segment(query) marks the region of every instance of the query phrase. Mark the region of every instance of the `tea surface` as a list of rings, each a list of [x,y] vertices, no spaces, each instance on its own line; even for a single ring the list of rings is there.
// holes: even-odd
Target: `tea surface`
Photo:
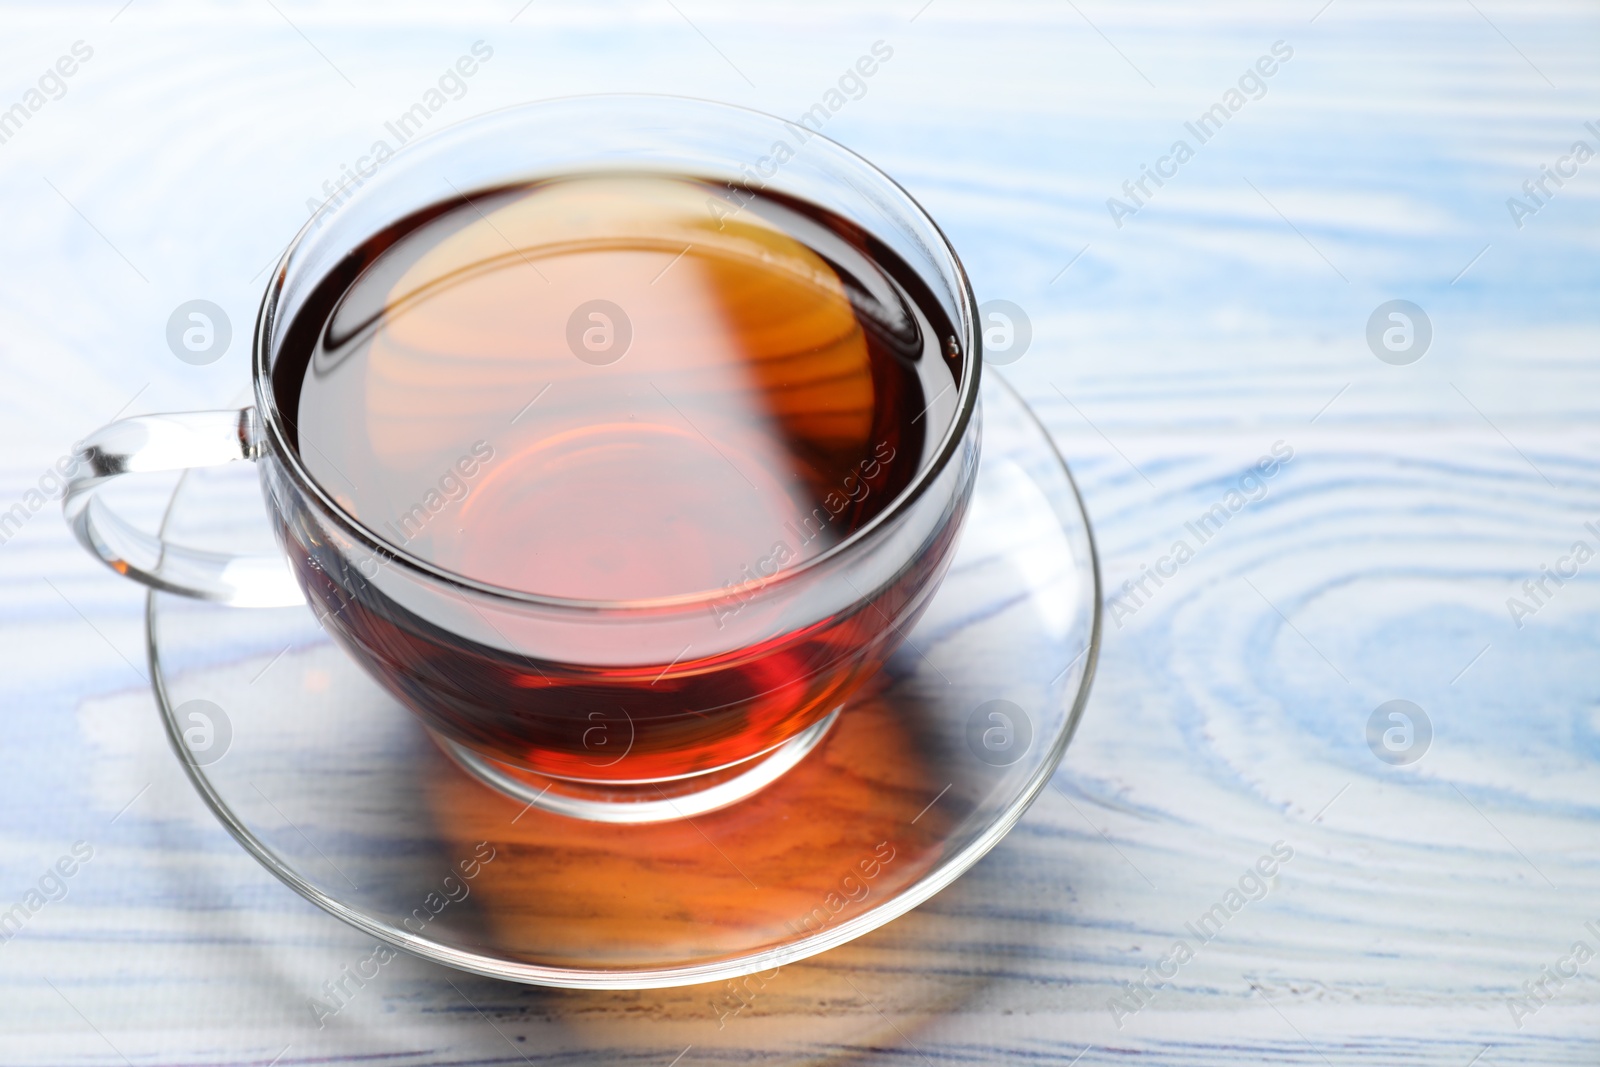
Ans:
[[[912,481],[954,416],[958,389],[949,326],[935,327],[911,292],[921,283],[856,228],[807,204],[748,191],[749,205],[729,216],[723,188],[697,179],[654,174],[595,174],[506,188],[448,202],[396,225],[357,251],[308,303],[274,371],[274,387],[306,467],[343,508],[384,539],[440,567],[494,585],[556,597],[621,600],[706,592],[775,573],[822,553],[873,519]]]

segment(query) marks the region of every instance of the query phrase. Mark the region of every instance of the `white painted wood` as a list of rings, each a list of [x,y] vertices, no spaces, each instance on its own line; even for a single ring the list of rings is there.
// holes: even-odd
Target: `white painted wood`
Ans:
[[[1504,202],[1600,123],[1594,8],[1574,3],[1015,4],[804,4],[776,11],[709,2],[590,6],[500,3],[178,8],[140,0],[6,11],[0,106],[8,107],[78,39],[95,54],[1,149],[0,512],[12,507],[75,439],[117,413],[221,407],[238,399],[263,268],[306,215],[305,202],[479,38],[496,53],[439,121],[538,96],[621,88],[684,92],[798,114],[878,39],[895,55],[828,127],[922,197],[962,251],[981,299],[1013,299],[1032,317],[1033,348],[1006,371],[1038,404],[1084,484],[1110,587],[1141,574],[1277,440],[1295,457],[1133,616],[1109,628],[1095,696],[1054,788],[978,869],[917,913],[847,948],[784,971],[719,1030],[715,988],[614,995],[555,993],[470,979],[405,959],[389,964],[336,1021],[318,1031],[305,1001],[371,946],[270,879],[213,824],[164,747],[143,678],[140,593],[79,553],[51,503],[0,544],[0,684],[9,728],[0,756],[0,905],[19,899],[80,839],[95,855],[0,953],[0,1063],[323,1063],[369,1055],[394,1064],[739,1062],[1317,1064],[1578,1064],[1596,1061],[1600,960],[1517,1025],[1506,1002],[1581,939],[1597,951],[1600,712],[1593,675],[1600,606],[1590,564],[1517,628],[1505,600],[1600,522],[1595,309],[1598,162],[1588,163],[1517,229]],[[1295,55],[1137,214],[1115,227],[1104,204],[1280,39]],[[1119,1029],[1107,1004],[1278,840],[1295,849],[1272,883]],[[170,310],[195,296],[222,303],[234,321],[234,348],[209,368],[180,364],[162,338]],[[1395,297],[1423,305],[1436,333],[1425,359],[1404,368],[1377,361],[1362,336],[1372,309]],[[1368,715],[1395,697],[1423,706],[1436,733],[1415,766],[1387,767],[1366,746]],[[161,504],[160,486],[131,492],[148,514]]]

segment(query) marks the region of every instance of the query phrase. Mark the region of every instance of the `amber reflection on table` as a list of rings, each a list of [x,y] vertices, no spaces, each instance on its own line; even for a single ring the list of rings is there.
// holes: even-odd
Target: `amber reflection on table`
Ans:
[[[441,759],[427,789],[439,831],[462,855],[483,840],[498,850],[472,884],[478,912],[502,950],[548,965],[659,967],[739,955],[792,938],[795,930],[815,931],[848,922],[921,876],[941,859],[953,797],[931,803],[947,784],[929,747],[918,742],[914,707],[876,694],[857,696],[816,750],[774,785],[738,805],[690,819],[639,826],[602,824],[549,814],[494,792]]]

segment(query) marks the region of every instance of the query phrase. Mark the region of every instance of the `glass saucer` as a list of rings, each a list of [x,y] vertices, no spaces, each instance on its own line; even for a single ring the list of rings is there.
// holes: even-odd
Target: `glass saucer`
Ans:
[[[152,592],[147,608],[147,639],[155,693],[169,737],[198,792],[240,844],[286,885],[334,916],[393,946],[462,970],[520,982],[574,988],[643,988],[695,984],[767,971],[847,942],[907,912],[956,879],[1002,838],[1045,785],[1065,751],[1087,697],[1100,637],[1099,572],[1088,522],[1068,469],[1026,404],[989,369],[983,386],[983,454],[971,510],[949,576],[897,655],[842,710],[832,728],[799,763],[758,793],[727,807],[680,820],[640,825],[579,820],[544,810],[488,787],[443,753],[413,716],[378,687],[319,629],[307,607],[243,610]],[[192,472],[177,485],[164,527],[171,537],[241,550],[272,543],[254,470],[237,465]]]

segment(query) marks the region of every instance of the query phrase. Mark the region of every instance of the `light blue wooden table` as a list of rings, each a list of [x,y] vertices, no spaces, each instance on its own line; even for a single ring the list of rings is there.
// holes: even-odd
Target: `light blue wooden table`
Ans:
[[[735,1063],[1594,1064],[1600,1051],[1600,673],[1600,556],[1600,504],[1597,276],[1600,164],[1573,147],[1600,150],[1600,11],[1577,3],[994,3],[732,5],[703,1],[323,5],[102,0],[0,11],[0,108],[25,105],[0,144],[0,443],[0,529],[0,682],[8,741],[0,750],[0,906],[51,896],[0,949],[0,1064]],[[1035,400],[1083,482],[1112,598],[1100,675],[1080,733],[1051,789],[979,868],[917,912],[856,944],[784,971],[745,1012],[718,1027],[716,987],[604,996],[510,987],[399,959],[322,1030],[306,1005],[326,978],[372,952],[370,942],[298,899],[245,856],[202,808],[164,745],[144,676],[141,593],[81,555],[51,503],[28,495],[72,442],[117,413],[217,407],[243,398],[247,334],[264,273],[314,197],[480,39],[494,52],[436,123],[530,98],[623,89],[692,93],[797,116],[878,40],[894,54],[827,128],[903,181],[949,230],[981,296],[1025,308],[1032,345],[1004,372]],[[236,341],[219,363],[189,367],[165,346],[168,314],[193,297],[225,307]],[[1368,318],[1397,298],[1423,309],[1432,339],[1383,316],[1371,347]],[[1249,471],[1277,449],[1270,479]],[[134,500],[152,515],[161,485]]]

